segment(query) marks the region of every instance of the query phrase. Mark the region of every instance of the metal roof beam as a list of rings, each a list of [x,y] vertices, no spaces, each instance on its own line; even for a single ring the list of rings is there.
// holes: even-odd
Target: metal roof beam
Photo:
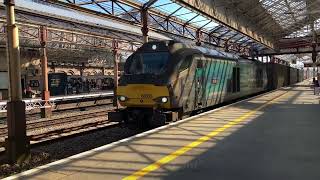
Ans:
[[[259,35],[264,33],[255,31],[253,27],[248,27],[239,22],[240,21],[239,17],[234,18],[227,15],[229,12],[227,9],[223,8],[219,8],[219,6],[217,6],[216,1],[206,0],[173,0],[176,2],[183,5],[196,10],[209,17],[214,19],[219,22],[247,36],[248,36],[256,41],[265,45],[271,48],[274,48],[274,43],[272,38],[261,35]]]
[[[84,34],[93,36],[97,36],[113,38],[118,38],[125,41],[141,42],[139,35],[133,33],[125,32],[121,32],[121,36],[119,35],[119,31],[106,28],[101,26],[83,22],[79,22],[64,18],[60,17],[59,18],[45,14],[40,14],[36,12],[29,12],[23,9],[17,8],[16,11],[17,17],[17,21],[23,25],[34,26],[39,26],[41,25],[46,26],[50,29],[54,29],[60,32],[64,31],[67,32],[76,32],[79,34]],[[0,14],[5,14],[4,7],[0,7]],[[4,17],[0,17],[0,22],[1,22]]]
[[[183,8],[181,7],[178,8],[166,17],[166,19],[169,19],[171,17],[181,9]]]
[[[222,28],[224,28],[224,27],[220,25],[218,26],[213,28],[211,32],[209,32],[209,35],[211,35],[216,32]]]
[[[229,33],[233,31],[229,29],[227,31],[222,34],[218,36],[218,38],[222,38],[223,37]]]
[[[227,39],[228,41],[237,36],[238,35],[240,34],[236,33],[235,34],[231,36]]]
[[[73,4],[81,5],[79,6],[92,4],[92,1],[83,2],[79,2],[77,3],[76,1],[72,1],[68,0],[66,1]],[[104,2],[108,2],[111,0],[103,0],[105,1],[96,0],[97,3]]]
[[[199,31],[212,22],[212,20],[209,21],[199,28],[197,31]]]
[[[143,5],[142,9],[147,10],[145,9],[149,9],[152,5],[158,1],[159,0],[150,0],[144,4]]]
[[[299,54],[308,53],[312,53],[313,50],[312,47],[304,47],[302,48],[297,48],[285,49],[281,49],[277,51],[272,50],[268,49],[267,50],[259,51],[260,52],[256,55],[261,56],[274,55],[291,54]],[[318,45],[316,48],[316,52],[320,52],[320,48]]]
[[[91,0],[93,4],[94,3],[95,4],[106,12],[106,13],[111,14],[113,13],[110,12],[105,8],[97,2],[95,0]]]
[[[151,2],[156,2],[150,0],[150,4],[148,11],[149,16],[156,21],[161,27],[153,26],[150,25],[149,29],[157,32],[166,33],[185,36],[187,38],[195,39],[195,32],[200,29],[200,33],[209,34],[209,36],[212,36],[214,32],[221,28],[230,29],[230,31],[234,31],[234,28],[229,28],[224,25],[217,26],[211,33],[206,29],[202,29],[194,24],[192,23],[199,21],[203,21],[195,19],[200,16],[205,16],[208,20],[214,21],[213,19],[207,16],[195,11],[190,10],[191,13],[192,11],[195,15],[191,17],[186,20],[180,19],[175,17],[175,13],[172,13],[171,17],[167,15],[171,15],[153,8],[152,7]],[[92,14],[100,16],[118,20],[133,25],[141,26],[140,22],[132,12],[131,10],[128,11],[120,5],[126,5],[132,8],[132,10],[142,10],[144,4],[133,0],[114,0],[113,2],[116,4],[131,17],[130,20],[117,16],[101,13],[94,10],[85,8],[75,4],[66,3],[58,0],[47,0],[47,2],[61,5],[65,7]],[[164,27],[157,21],[167,19],[167,28],[161,29]],[[92,4],[96,3],[100,3],[110,1],[108,0],[94,0]],[[184,32],[187,32],[186,36]],[[140,13],[139,11],[135,13]],[[239,33],[242,34],[244,33]]]
[[[189,25],[191,21],[198,17],[199,15],[200,14],[196,14],[196,15],[184,23],[184,26]]]
[[[247,36],[243,36],[239,38],[234,41],[235,43],[245,38]]]

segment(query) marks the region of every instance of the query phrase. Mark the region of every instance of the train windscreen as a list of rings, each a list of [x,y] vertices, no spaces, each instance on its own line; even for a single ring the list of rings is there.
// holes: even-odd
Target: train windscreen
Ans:
[[[125,73],[128,74],[152,74],[159,75],[165,72],[167,63],[170,55],[169,52],[148,52],[146,53],[139,53],[135,54],[128,59],[128,67]]]

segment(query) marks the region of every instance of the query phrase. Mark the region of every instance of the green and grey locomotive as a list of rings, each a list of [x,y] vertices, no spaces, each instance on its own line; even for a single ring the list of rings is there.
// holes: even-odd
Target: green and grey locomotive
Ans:
[[[120,104],[124,107],[116,112],[109,113],[109,119],[116,121],[122,121],[128,123],[139,124],[139,126],[158,126],[170,121],[174,121],[181,118],[186,114],[224,102],[229,101],[273,88],[273,86],[268,80],[268,75],[275,79],[274,74],[267,74],[267,69],[271,70],[275,64],[268,64],[253,60],[245,59],[233,54],[193,45],[189,45],[174,41],[158,41],[145,43],[127,59],[124,68],[124,74],[120,78],[116,94]]]

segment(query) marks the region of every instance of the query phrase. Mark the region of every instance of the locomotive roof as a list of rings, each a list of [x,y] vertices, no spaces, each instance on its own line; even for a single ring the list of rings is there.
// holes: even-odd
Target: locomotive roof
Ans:
[[[214,57],[227,59],[238,60],[239,58],[240,57],[235,54],[230,53],[222,51],[215,49],[211,49],[195,45],[187,45],[194,49],[196,49],[200,51],[205,55],[209,56],[213,56]]]
[[[211,49],[195,45],[196,44],[188,44],[176,41],[170,40],[172,41],[154,41],[146,43],[140,48],[139,49],[139,50],[146,51],[152,51],[156,49],[151,49],[154,47],[153,46],[159,50],[160,51],[168,51],[168,49],[171,53],[176,51],[180,49],[187,48],[198,50],[206,56],[211,56],[213,57],[226,59],[237,60],[241,58],[238,55],[222,51],[215,49]]]

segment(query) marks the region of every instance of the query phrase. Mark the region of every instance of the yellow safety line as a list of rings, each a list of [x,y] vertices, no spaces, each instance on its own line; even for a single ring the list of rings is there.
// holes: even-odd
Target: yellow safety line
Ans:
[[[236,125],[243,121],[247,118],[266,106],[270,104],[283,95],[287,93],[288,92],[286,92],[282,94],[278,96],[277,96],[266,103],[262,105],[255,109],[248,112],[242,116],[238,118],[237,118],[230,122],[204,136],[203,136],[196,140],[168,155],[153,163],[126,177],[122,179],[125,180],[136,180],[142,177],[151,172],[156,170],[162,166],[170,162],[194,148],[211,139],[227,129]]]

